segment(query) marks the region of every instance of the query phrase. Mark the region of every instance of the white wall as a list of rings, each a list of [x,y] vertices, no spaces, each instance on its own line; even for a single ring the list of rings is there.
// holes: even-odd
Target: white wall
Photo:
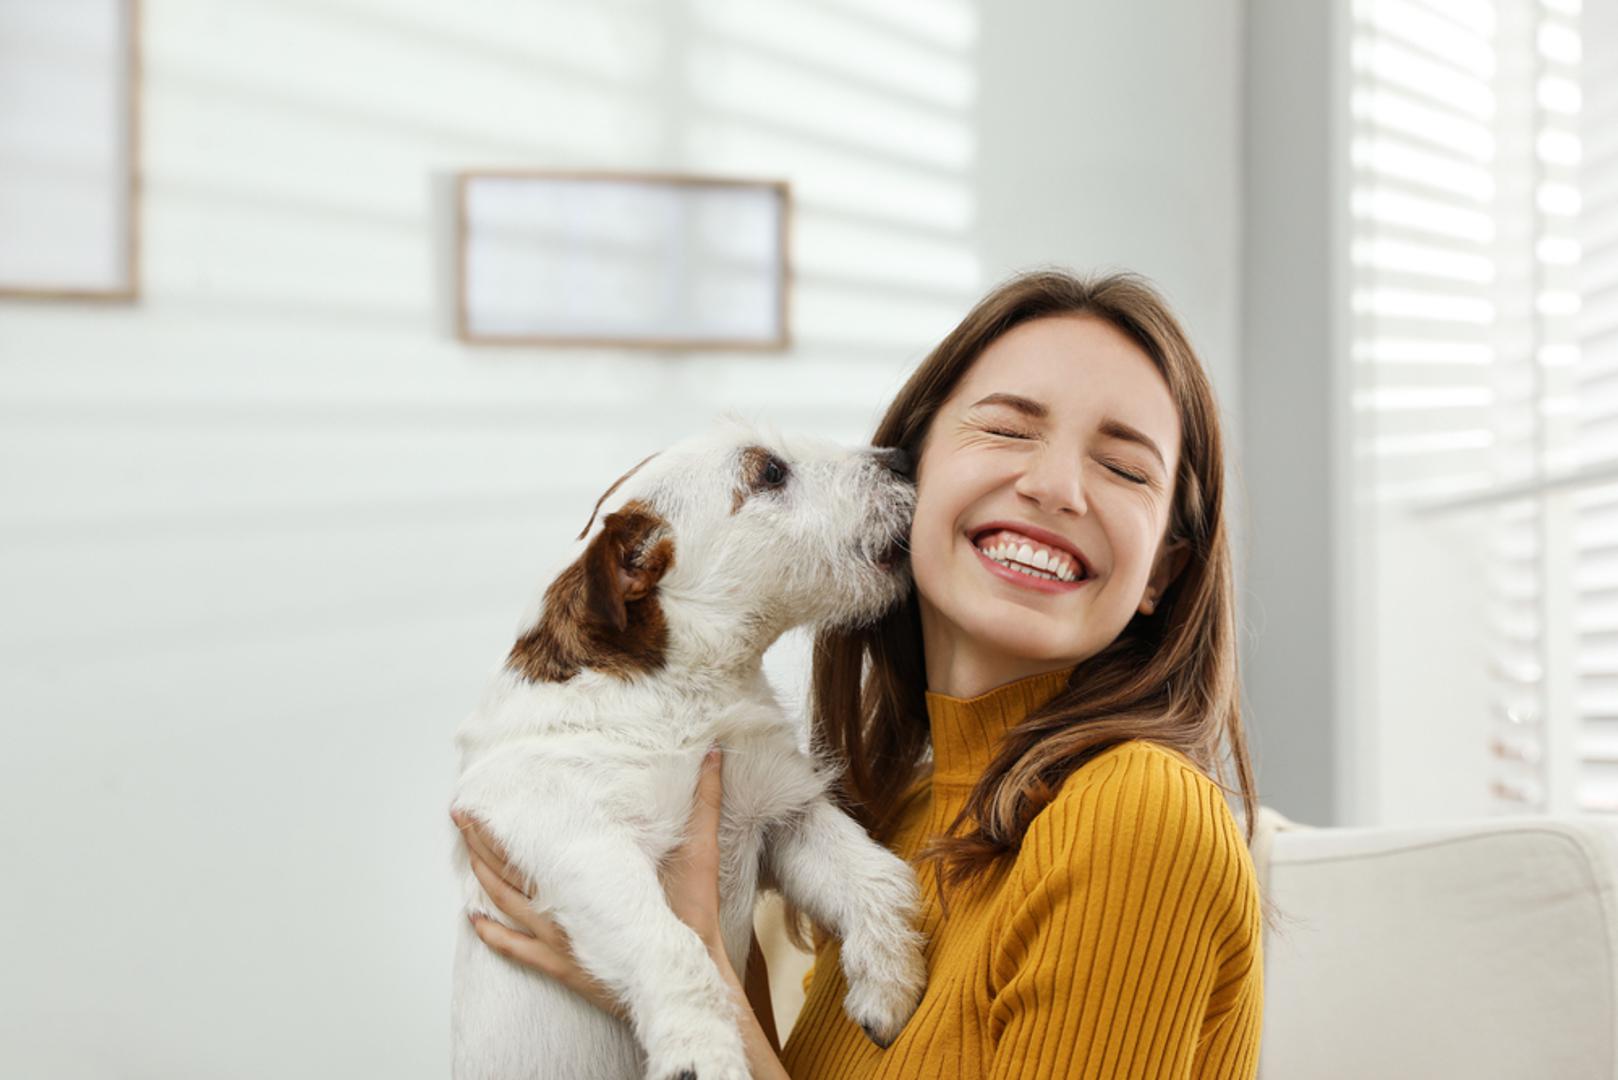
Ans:
[[[1350,480],[1346,333],[1340,317],[1347,293],[1341,275],[1347,252],[1336,225],[1348,204],[1341,170],[1347,147],[1338,117],[1346,116],[1346,97],[1339,96],[1338,69],[1346,63],[1336,6],[1323,0],[1248,0],[1244,30],[1244,86],[1242,382],[1247,421],[1240,430],[1250,502],[1246,591],[1255,648],[1244,671],[1245,707],[1257,730],[1260,787],[1265,802],[1298,821],[1322,825],[1345,822],[1359,807],[1352,765],[1365,759],[1352,750],[1354,695],[1371,682],[1352,633],[1355,591],[1364,585],[1362,543],[1354,542]]]
[[[1241,67],[1242,2],[1234,0],[1116,4],[1007,0],[986,7],[981,46],[986,75],[979,100],[981,225],[979,252],[989,277],[1046,260],[1079,268],[1128,269],[1147,274],[1167,294],[1209,368],[1226,413],[1228,449],[1236,450],[1240,408],[1239,358],[1242,128]]]
[[[13,881],[0,903],[0,1075],[36,1077],[444,1076],[453,898],[449,887],[451,732],[506,648],[531,593],[562,565],[597,493],[630,464],[728,405],[851,440],[865,435],[906,372],[1001,272],[1030,263],[1123,264],[1154,274],[1180,306],[1232,405],[1238,312],[1237,3],[1106,5],[813,2],[434,3],[417,0],[145,0],[143,298],[134,307],[0,302],[0,700],[9,740],[0,760],[0,849]],[[458,168],[509,164],[650,167],[788,177],[796,195],[795,347],[786,355],[682,355],[463,348],[448,336],[445,177]],[[771,668],[790,688],[802,666],[787,648]]]

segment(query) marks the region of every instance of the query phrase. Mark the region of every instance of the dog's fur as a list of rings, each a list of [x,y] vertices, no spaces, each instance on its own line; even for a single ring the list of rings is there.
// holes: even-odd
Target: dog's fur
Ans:
[[[900,451],[846,450],[820,440],[784,437],[729,416],[713,429],[649,457],[612,487],[622,499],[583,552],[546,590],[539,613],[456,736],[462,763],[453,805],[484,822],[542,910],[565,930],[580,964],[624,1000],[632,1023],[627,1027],[556,983],[495,953],[460,919],[452,1013],[455,1080],[624,1080],[746,1080],[748,1073],[735,1012],[722,978],[697,936],[668,907],[657,869],[684,837],[702,757],[712,743],[724,747],[720,893],[723,942],[736,973],[745,976],[756,891],[774,887],[841,939],[848,1014],[881,1046],[891,1042],[917,1005],[925,982],[914,877],[904,862],[871,840],[826,794],[829,776],[799,749],[799,737],[764,678],[761,655],[784,631],[798,625],[858,625],[871,622],[904,596],[911,582],[901,549],[915,501]],[[457,836],[454,860],[467,908],[511,925],[479,886]]]

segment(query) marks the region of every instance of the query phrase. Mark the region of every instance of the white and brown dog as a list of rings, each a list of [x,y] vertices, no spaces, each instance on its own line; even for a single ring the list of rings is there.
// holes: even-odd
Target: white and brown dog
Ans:
[[[606,491],[622,500],[584,550],[546,589],[537,619],[515,644],[480,705],[456,732],[462,765],[452,806],[481,819],[527,883],[535,907],[558,921],[581,965],[625,1002],[633,1030],[554,982],[495,953],[460,919],[452,1008],[453,1072],[457,1080],[678,1080],[747,1080],[748,1071],[733,1003],[701,940],[668,908],[657,867],[684,838],[702,757],[712,743],[725,748],[721,826],[721,928],[730,962],[744,975],[757,890],[774,887],[841,939],[847,1014],[886,1047],[918,1005],[925,981],[912,872],[831,803],[827,775],[808,755],[765,678],[761,661],[766,648],[790,627],[868,624],[904,597],[911,582],[902,550],[915,500],[902,450],[845,449],[820,440],[766,433],[729,416],[710,431],[649,457]],[[483,892],[456,837],[455,863],[468,909],[510,924]]]

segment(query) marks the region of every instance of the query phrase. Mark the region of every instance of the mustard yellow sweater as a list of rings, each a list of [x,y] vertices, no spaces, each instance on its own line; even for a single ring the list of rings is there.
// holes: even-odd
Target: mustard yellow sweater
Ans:
[[[793,1080],[841,1080],[1045,1077],[1252,1078],[1257,1070],[1262,1010],[1262,925],[1255,873],[1242,834],[1221,790],[1184,756],[1158,744],[1137,740],[1110,748],[1079,769],[1032,824],[1008,874],[983,884],[950,890],[950,918],[942,919],[930,863],[920,874],[929,983],[918,1010],[889,1049],[878,1049],[843,1012],[844,981],[834,940],[821,949],[806,980],[806,1001],[782,1053]],[[934,757],[933,776],[910,790],[894,849],[913,864],[922,839],[944,831],[985,766],[1000,735],[1063,688],[1068,671],[1026,677],[969,700],[927,693]]]

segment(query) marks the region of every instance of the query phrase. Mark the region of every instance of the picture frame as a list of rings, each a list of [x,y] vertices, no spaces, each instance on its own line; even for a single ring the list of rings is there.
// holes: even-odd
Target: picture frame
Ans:
[[[134,301],[140,296],[140,0],[0,0],[0,215],[0,299]]]

